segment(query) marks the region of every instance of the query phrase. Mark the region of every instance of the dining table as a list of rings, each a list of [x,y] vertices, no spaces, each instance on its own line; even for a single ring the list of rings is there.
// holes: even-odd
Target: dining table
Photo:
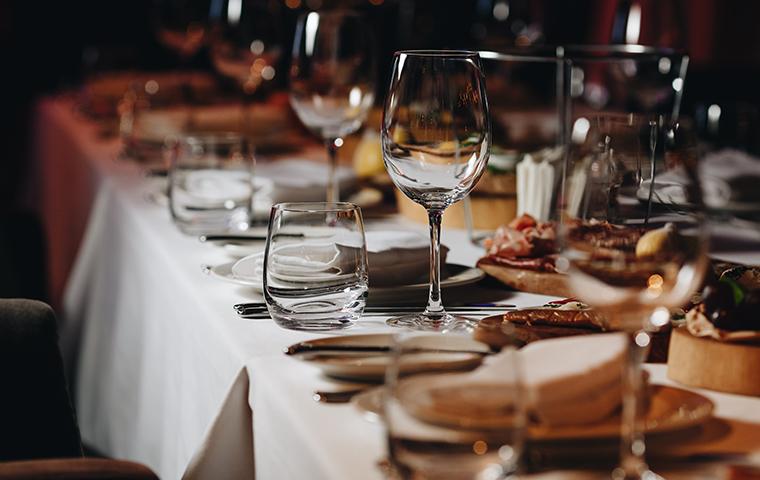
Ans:
[[[235,303],[264,301],[261,295],[249,287],[226,283],[203,272],[202,265],[216,265],[231,261],[225,251],[182,233],[172,222],[168,208],[155,195],[164,179],[147,175],[141,165],[122,157],[120,138],[104,134],[98,124],[80,113],[72,96],[60,95],[43,98],[37,104],[35,128],[35,155],[40,209],[48,237],[51,291],[61,318],[61,340],[83,442],[106,456],[142,462],[156,471],[161,478],[213,479],[262,478],[361,479],[386,478],[381,467],[386,456],[384,426],[351,403],[327,404],[313,400],[315,390],[338,390],[346,386],[326,377],[315,366],[283,354],[285,348],[297,342],[326,336],[393,331],[382,317],[363,317],[353,327],[339,332],[314,333],[282,329],[270,319],[242,319],[232,310]],[[715,416],[731,426],[730,434],[699,452],[692,452],[660,470],[669,478],[712,478],[723,473],[730,463],[751,461],[753,451],[760,453],[760,398],[696,389],[715,404]],[[445,289],[445,299],[452,303],[500,302],[524,307],[544,304],[553,297],[513,291],[487,278],[476,284]],[[447,262],[472,267],[483,254],[483,248],[471,242],[465,229],[444,228],[442,242],[450,248]],[[426,232],[427,227],[396,215],[367,219],[366,230],[399,229]],[[605,470],[551,469],[530,474],[527,478],[562,479],[605,477]],[[664,364],[647,364],[652,383],[671,384]],[[749,456],[692,460],[710,453],[734,453],[738,444]],[[419,306],[424,305],[426,290],[420,289]],[[760,253],[748,259],[760,264]]]

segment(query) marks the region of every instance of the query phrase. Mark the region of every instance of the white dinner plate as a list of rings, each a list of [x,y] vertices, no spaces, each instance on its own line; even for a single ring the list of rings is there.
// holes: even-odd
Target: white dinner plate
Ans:
[[[446,264],[442,269],[441,288],[453,288],[476,283],[485,277],[485,273],[477,268],[453,264]],[[427,292],[430,284],[423,282],[395,287],[372,287],[370,284],[369,297],[373,302],[387,300],[401,296],[405,297],[418,295],[422,292]],[[202,265],[203,272],[220,280],[240,285],[251,287],[259,293],[263,293],[263,284],[259,281],[238,277],[233,274],[232,267],[237,262],[228,262],[216,266]]]
[[[366,382],[382,382],[392,357],[391,348],[394,334],[361,334],[329,337],[297,343],[288,348],[292,357],[302,360],[319,368],[325,375],[336,378]],[[426,335],[414,340],[420,348],[435,350],[431,352],[423,352],[414,355],[414,359],[404,364],[404,368],[429,371],[444,370],[469,370],[478,366],[485,355],[491,352],[487,345],[464,336]],[[348,347],[377,347],[379,351],[333,351],[320,349],[331,346]]]

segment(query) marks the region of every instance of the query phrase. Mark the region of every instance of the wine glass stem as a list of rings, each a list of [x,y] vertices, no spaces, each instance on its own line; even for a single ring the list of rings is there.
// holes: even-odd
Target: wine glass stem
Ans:
[[[428,210],[430,232],[430,284],[428,304],[425,313],[432,314],[443,314],[444,310],[441,299],[440,280],[440,235],[443,210],[433,209]]]
[[[338,202],[339,200],[339,186],[337,178],[337,164],[338,138],[330,138],[325,141],[327,152],[329,166],[328,177],[326,200],[331,203]]]
[[[645,441],[642,429],[642,392],[642,364],[647,351],[646,346],[649,342],[649,334],[643,330],[628,335],[628,347],[623,382],[623,401],[621,435],[621,455],[619,473],[615,478],[626,479],[639,479],[648,469],[644,456],[645,452]]]

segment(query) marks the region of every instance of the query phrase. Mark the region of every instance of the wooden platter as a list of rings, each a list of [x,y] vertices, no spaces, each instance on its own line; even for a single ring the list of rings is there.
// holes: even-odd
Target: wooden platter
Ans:
[[[571,297],[572,293],[566,283],[564,275],[556,273],[550,273],[510,267],[495,263],[495,262],[487,257],[478,260],[477,267],[506,285],[516,290],[530,293],[534,293],[560,297]]]
[[[503,315],[495,315],[481,319],[474,331],[473,336],[475,340],[486,344],[495,349],[499,349],[507,345],[516,343],[520,346],[539,340],[553,338],[577,335],[585,335],[604,332],[596,329],[560,326],[518,324],[510,322],[505,323]],[[665,363],[668,359],[668,347],[671,332],[669,329],[664,331],[655,333],[652,337],[651,348],[647,361],[653,363]]]
[[[669,378],[688,386],[746,395],[760,396],[760,345],[731,343],[693,336],[684,327],[673,331],[670,342],[667,374]]]

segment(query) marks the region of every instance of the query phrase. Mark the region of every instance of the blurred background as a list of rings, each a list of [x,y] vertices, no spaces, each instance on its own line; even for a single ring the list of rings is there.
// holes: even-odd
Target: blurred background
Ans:
[[[414,48],[450,48],[496,50],[537,45],[584,44],[637,44],[680,49],[689,53],[691,62],[681,111],[704,123],[717,112],[722,121],[710,131],[716,143],[756,151],[760,98],[757,82],[760,65],[760,31],[755,24],[760,15],[760,3],[737,0],[295,0],[266,0],[267,27],[281,44],[276,71],[286,72],[297,17],[308,10],[348,6],[365,14],[375,31],[377,54],[376,105],[382,105],[394,50]],[[206,71],[217,77],[223,89],[235,90],[214,67],[206,38],[212,20],[222,12],[238,11],[247,0],[139,0],[112,2],[93,0],[52,1],[0,0],[0,57],[3,63],[0,86],[2,160],[0,166],[0,266],[10,266],[19,258],[34,259],[35,267],[22,269],[27,278],[9,277],[12,268],[0,268],[0,296],[21,296],[46,299],[44,254],[30,256],[28,252],[45,252],[44,239],[38,217],[36,174],[33,169],[35,102],[43,96],[77,90],[86,79],[110,71],[162,71],[182,69]],[[287,74],[271,78],[271,90],[287,90]]]

